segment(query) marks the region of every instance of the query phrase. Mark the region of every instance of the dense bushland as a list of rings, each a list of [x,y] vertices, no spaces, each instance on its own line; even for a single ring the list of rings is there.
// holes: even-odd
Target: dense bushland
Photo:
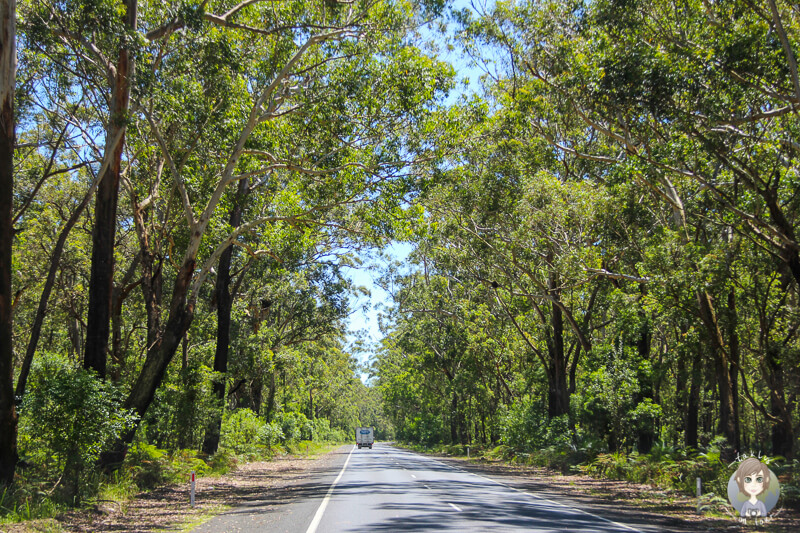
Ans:
[[[800,13],[792,3],[776,1],[764,9],[747,2],[577,2],[497,2],[483,10],[459,11],[456,41],[485,72],[481,97],[464,98],[454,107],[464,124],[460,147],[420,199],[426,219],[415,231],[410,261],[386,276],[394,290],[394,307],[386,314],[384,343],[374,359],[374,373],[399,439],[427,446],[445,445],[502,450],[502,454],[566,469],[579,464],[591,473],[686,487],[699,475],[720,496],[738,456],[755,453],[770,457],[787,488],[786,497],[796,501],[800,382],[800,226],[800,153],[794,139],[799,129],[796,113],[800,87],[795,66],[800,37]]]

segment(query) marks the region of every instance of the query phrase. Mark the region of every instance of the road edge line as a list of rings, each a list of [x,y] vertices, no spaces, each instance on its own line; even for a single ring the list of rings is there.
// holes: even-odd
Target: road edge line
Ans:
[[[636,533],[642,533],[641,530],[636,529],[626,524],[620,523],[573,506],[567,505],[561,502],[551,500],[542,496],[537,495],[485,476],[468,471],[443,462],[433,458],[421,455],[421,457],[425,457],[430,460],[451,469],[473,475],[530,497],[551,503],[558,506],[580,512],[611,524]]]
[[[316,512],[314,518],[305,533],[315,533],[321,521],[322,517],[330,499],[335,487],[340,480],[347,467],[352,454],[356,447],[354,444],[340,472],[329,488],[324,498]]]

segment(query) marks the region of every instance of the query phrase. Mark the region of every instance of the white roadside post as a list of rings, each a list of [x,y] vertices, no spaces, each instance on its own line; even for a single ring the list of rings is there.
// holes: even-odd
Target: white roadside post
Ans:
[[[196,478],[196,474],[193,470],[193,472],[191,472],[190,491],[190,503],[193,508],[195,505],[195,500]]]
[[[701,478],[697,476],[696,480],[697,494],[697,514],[701,514]]]

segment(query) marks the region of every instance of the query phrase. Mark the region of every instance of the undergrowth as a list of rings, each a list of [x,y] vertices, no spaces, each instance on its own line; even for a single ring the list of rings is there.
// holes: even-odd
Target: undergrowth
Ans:
[[[241,454],[222,448],[214,456],[204,457],[199,452],[188,450],[167,451],[146,443],[135,443],[130,449],[121,467],[110,474],[98,478],[96,493],[82,502],[81,507],[91,507],[101,503],[114,505],[122,512],[126,512],[130,501],[138,494],[165,485],[187,483],[193,471],[198,477],[211,476],[220,476],[236,469],[239,464],[251,461],[268,460],[277,455],[315,456],[328,452],[342,442],[318,441],[290,441]],[[60,530],[45,519],[52,519],[74,507],[59,501],[53,490],[53,481],[37,469],[22,471],[10,488],[0,489],[0,524],[45,520],[44,530],[37,526],[36,531]]]

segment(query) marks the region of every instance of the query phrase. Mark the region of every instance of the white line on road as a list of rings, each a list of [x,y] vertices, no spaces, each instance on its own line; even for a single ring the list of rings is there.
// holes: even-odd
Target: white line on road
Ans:
[[[462,512],[462,509],[452,503],[449,503],[450,506],[454,509],[459,512]]]
[[[416,479],[416,476],[412,474],[411,473],[411,477],[415,479]]]
[[[426,485],[423,485],[426,489],[430,490],[430,487]]]
[[[611,524],[637,533],[641,533],[640,531],[632,527],[583,510],[578,508],[567,505],[517,488],[507,484],[478,474],[473,474],[480,478],[507,488],[514,491],[525,495],[529,497],[545,501],[561,507],[569,509],[582,513]],[[432,458],[426,457],[429,460],[452,470],[462,472],[466,472],[464,469],[457,468]]]
[[[337,483],[338,483],[346,469],[353,451],[357,448],[354,445],[340,472],[331,485],[324,499],[323,500],[306,532],[307,533],[315,533],[320,523],[322,517]]]

